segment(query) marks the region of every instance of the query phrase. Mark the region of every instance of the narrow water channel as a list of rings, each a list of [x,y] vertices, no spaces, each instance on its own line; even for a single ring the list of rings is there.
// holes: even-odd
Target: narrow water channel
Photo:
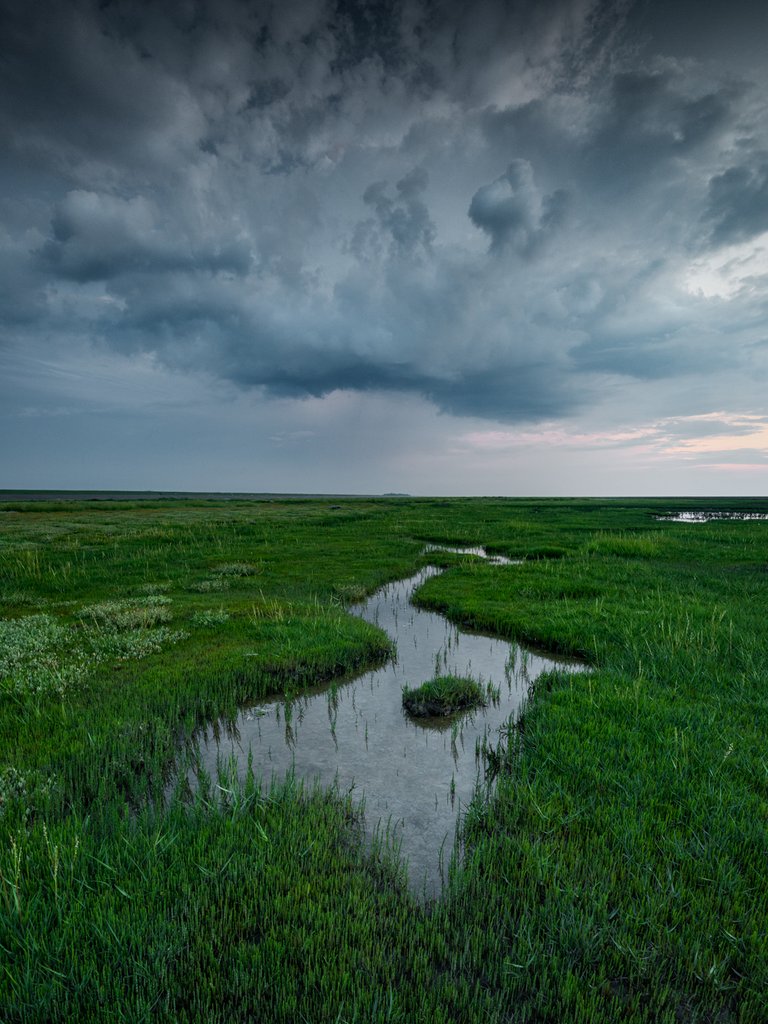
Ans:
[[[440,615],[414,607],[410,599],[415,589],[440,570],[430,566],[412,577],[387,585],[348,611],[381,627],[397,644],[395,661],[341,684],[291,700],[272,699],[240,712],[234,731],[212,726],[200,739],[201,766],[214,777],[218,761],[235,759],[242,774],[246,772],[250,754],[254,770],[265,785],[293,770],[297,779],[338,786],[340,791],[363,801],[368,835],[386,833],[407,862],[409,883],[415,892],[428,897],[437,896],[454,846],[458,817],[469,804],[477,783],[484,780],[484,762],[480,751],[484,740],[496,747],[501,731],[515,716],[531,684],[543,670],[573,662],[543,657],[506,641],[461,630]],[[499,701],[455,719],[412,719],[402,709],[401,692],[404,685],[415,686],[441,673],[472,677],[499,688]],[[515,571],[511,565],[498,571]],[[484,554],[481,548],[467,553]]]

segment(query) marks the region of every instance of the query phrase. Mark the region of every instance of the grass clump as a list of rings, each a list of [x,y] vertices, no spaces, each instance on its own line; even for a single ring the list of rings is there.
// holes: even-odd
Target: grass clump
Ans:
[[[223,577],[218,576],[210,578],[206,578],[189,585],[189,590],[195,592],[202,593],[220,592],[229,589],[229,581]]]
[[[188,634],[185,630],[173,630],[166,626],[150,629],[136,629],[127,631],[113,630],[109,631],[93,630],[84,633],[83,640],[89,658],[93,664],[103,661],[121,662],[142,659],[160,652],[165,648],[187,638]]]
[[[633,534],[622,531],[614,533],[600,532],[586,543],[586,551],[590,554],[596,554],[602,556],[615,556],[621,558],[653,558],[658,557],[660,550],[659,534]]]
[[[223,608],[217,609],[207,609],[196,612],[192,617],[192,625],[202,627],[213,627],[225,624],[230,618],[229,613]]]
[[[89,670],[85,652],[77,648],[72,630],[50,614],[25,615],[17,619],[0,620],[0,692],[18,698],[28,696],[39,698],[48,695],[62,695]]]
[[[340,603],[344,605],[357,603],[363,601],[367,595],[366,589],[362,585],[353,583],[340,583],[335,586],[335,593]]]
[[[478,682],[470,678],[446,675],[436,677],[415,688],[404,687],[402,694],[402,705],[413,717],[426,717],[447,716],[481,706],[485,706],[487,702],[485,690]]]
[[[81,616],[90,618],[94,624],[104,627],[110,627],[120,630],[147,629],[169,622],[172,616],[169,608],[170,598],[154,595],[141,598],[133,598],[116,601],[107,601],[82,609]]]
[[[170,620],[169,598],[150,597],[104,602],[82,609],[79,621],[73,623],[49,614],[36,614],[0,620],[0,692],[17,700],[63,697],[84,686],[99,664],[145,658],[186,637],[186,633],[160,624]]]
[[[46,602],[35,595],[18,591],[5,591],[0,593],[0,604],[11,607],[38,607]]]
[[[0,819],[15,806],[20,810],[20,817],[25,823],[29,822],[40,807],[44,805],[55,784],[55,776],[44,776],[42,772],[31,770],[21,771],[10,765],[0,766]]]
[[[165,582],[153,582],[144,584],[139,588],[139,592],[144,595],[153,596],[164,594],[171,589],[171,583],[167,581]]]
[[[243,578],[257,575],[259,571],[259,567],[253,564],[244,562],[234,562],[218,565],[211,570],[215,576],[224,577],[238,577]]]

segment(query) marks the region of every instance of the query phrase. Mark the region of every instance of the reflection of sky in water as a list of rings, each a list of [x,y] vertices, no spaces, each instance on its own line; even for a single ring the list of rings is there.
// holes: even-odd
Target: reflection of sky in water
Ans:
[[[719,511],[686,511],[677,513],[671,513],[654,517],[659,521],[695,523],[706,523],[714,521],[737,521],[768,520],[768,514],[762,513]]]
[[[503,565],[518,564],[520,560],[514,560],[502,555],[488,555],[484,547],[479,546],[469,547],[462,547],[433,544],[427,544],[425,548],[425,552],[436,551],[443,551],[452,553],[477,556],[487,560],[490,564]]]
[[[500,729],[514,716],[532,681],[542,670],[561,663],[521,651],[515,644],[457,629],[440,615],[414,608],[408,601],[415,587],[439,570],[430,568],[407,580],[388,585],[349,611],[383,628],[397,643],[397,662],[362,675],[347,683],[290,701],[272,700],[240,713],[236,738],[210,728],[201,741],[202,765],[215,773],[217,757],[235,757],[244,772],[252,750],[254,770],[267,782],[273,774],[281,777],[293,767],[297,777],[329,785],[337,781],[340,791],[365,800],[365,821],[369,832],[388,827],[408,861],[411,884],[418,891],[437,892],[440,885],[440,859],[447,866],[453,845],[457,815],[468,804],[484,766],[477,752],[485,736],[496,747]],[[417,685],[438,673],[467,675],[500,688],[500,701],[456,719],[415,723],[401,708],[401,687]]]

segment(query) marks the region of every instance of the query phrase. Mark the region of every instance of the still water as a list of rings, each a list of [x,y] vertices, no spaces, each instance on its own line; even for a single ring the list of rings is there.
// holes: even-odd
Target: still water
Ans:
[[[505,725],[514,720],[532,682],[543,670],[573,662],[539,656],[509,642],[456,628],[441,615],[415,608],[410,599],[416,587],[441,570],[430,567],[410,578],[387,585],[365,601],[350,607],[350,612],[379,626],[397,643],[396,659],[379,669],[292,700],[272,699],[240,712],[234,731],[212,726],[200,740],[201,766],[214,776],[218,760],[235,760],[242,775],[246,772],[250,753],[254,770],[265,786],[292,770],[297,778],[333,786],[363,802],[367,834],[387,835],[407,862],[409,884],[419,895],[437,896],[453,850],[458,820],[484,776],[483,741],[496,748]],[[469,676],[499,688],[499,700],[454,719],[411,719],[401,707],[402,686],[416,686],[438,674]],[[499,564],[498,572],[515,572],[514,564]],[[470,552],[485,555],[481,548]]]
[[[707,523],[719,521],[733,522],[738,521],[768,520],[768,513],[699,510],[695,511],[685,511],[656,516],[657,520],[661,521],[687,523]]]

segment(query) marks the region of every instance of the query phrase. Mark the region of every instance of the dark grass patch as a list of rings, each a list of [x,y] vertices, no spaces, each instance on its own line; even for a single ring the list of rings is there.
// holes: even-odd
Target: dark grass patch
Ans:
[[[448,675],[436,677],[415,688],[404,687],[402,694],[402,705],[412,716],[419,717],[448,716],[486,704],[486,694],[482,686],[474,679]]]

